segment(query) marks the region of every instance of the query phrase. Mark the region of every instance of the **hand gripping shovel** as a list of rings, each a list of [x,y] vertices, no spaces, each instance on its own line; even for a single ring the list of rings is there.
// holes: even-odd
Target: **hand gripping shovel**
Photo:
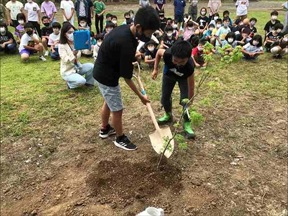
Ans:
[[[153,149],[159,154],[163,153],[169,140],[170,140],[169,145],[164,153],[165,157],[169,158],[172,154],[174,149],[174,142],[173,138],[171,141],[172,135],[172,133],[169,127],[161,128],[159,126],[156,119],[150,103],[146,103],[146,105],[156,130],[151,134],[149,134],[149,136]],[[134,73],[133,75],[137,80],[139,86],[143,95],[146,95],[146,93],[140,78],[140,67],[138,63],[136,63],[138,67],[138,72]]]

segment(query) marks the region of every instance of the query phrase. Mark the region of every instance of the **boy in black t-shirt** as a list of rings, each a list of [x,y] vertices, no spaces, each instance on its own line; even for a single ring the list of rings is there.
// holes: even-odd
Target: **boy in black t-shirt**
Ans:
[[[48,56],[49,54],[48,47],[49,35],[53,33],[53,30],[51,26],[50,25],[50,20],[47,16],[43,16],[42,18],[42,22],[44,26],[41,30],[41,37],[43,46],[46,51],[45,50],[44,56]]]
[[[162,91],[161,102],[165,110],[164,116],[157,120],[160,125],[168,123],[172,121],[172,101],[171,97],[174,86],[178,83],[180,90],[180,105],[181,103],[185,109],[187,104],[182,104],[183,99],[191,99],[194,94],[194,66],[193,61],[191,57],[192,48],[191,44],[187,41],[177,41],[172,47],[166,50],[163,49],[159,49],[156,56],[153,73],[152,74],[152,79],[156,79],[158,72],[158,67],[162,56],[164,61],[164,66],[162,84]],[[191,127],[190,117],[185,113],[183,128],[186,135],[188,139],[196,137]]]
[[[153,68],[155,60],[156,54],[158,50],[156,47],[157,45],[154,40],[151,40],[145,44],[145,46],[147,49],[147,51],[145,53],[145,57],[144,62],[148,64],[149,68]]]
[[[123,77],[126,83],[131,89],[141,100],[144,105],[149,101],[145,95],[144,97],[137,88],[132,80],[133,71],[133,67],[132,63],[136,61],[135,55],[137,46],[139,40],[146,42],[150,41],[152,33],[156,30],[160,28],[160,23],[158,15],[156,11],[153,7],[149,6],[148,7],[139,8],[135,16],[134,23],[130,25],[122,25],[116,28],[107,35],[103,41],[99,50],[98,56],[94,66],[93,76],[97,82],[101,93],[105,101],[103,105],[101,113],[102,125],[99,135],[101,138],[105,138],[116,133],[116,139],[113,143],[118,147],[127,150],[135,150],[138,148],[123,134],[122,121],[122,116],[123,108],[119,81],[120,77]],[[112,115],[112,124],[114,128],[110,126],[109,122],[110,112]]]
[[[280,40],[283,36],[281,32],[282,31],[284,27],[281,23],[277,23],[272,29],[272,31],[267,34],[266,37],[264,44],[265,47],[267,52],[270,52],[270,50],[273,46],[275,42],[276,43],[280,41]]]
[[[278,23],[281,23],[279,22],[281,21],[277,20],[278,16],[278,12],[275,10],[273,11],[272,11],[270,15],[271,15],[271,20],[267,22],[264,28],[265,32],[265,36],[270,32],[271,32],[273,27]],[[266,39],[265,37],[264,41]]]
[[[3,51],[8,54],[12,54],[16,52],[17,48],[17,45],[12,33],[8,31],[8,30],[7,26],[3,23],[1,24],[0,25],[0,52]]]

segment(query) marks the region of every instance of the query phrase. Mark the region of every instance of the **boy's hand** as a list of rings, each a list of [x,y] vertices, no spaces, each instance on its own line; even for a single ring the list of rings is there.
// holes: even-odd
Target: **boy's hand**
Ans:
[[[152,73],[152,79],[155,80],[157,78],[158,70],[156,70],[154,69]]]
[[[147,95],[141,95],[140,99],[143,104],[146,105],[146,103],[150,103],[150,101],[147,97]]]

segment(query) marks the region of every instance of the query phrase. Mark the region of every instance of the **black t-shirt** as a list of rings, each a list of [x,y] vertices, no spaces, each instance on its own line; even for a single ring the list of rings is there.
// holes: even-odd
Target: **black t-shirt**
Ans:
[[[279,40],[282,36],[282,34],[281,33],[277,33],[277,35],[273,35],[273,34],[274,33],[270,32],[266,35],[266,39],[267,38],[270,40],[275,41]]]
[[[133,67],[132,62],[136,61],[135,55],[138,42],[130,30],[130,25],[121,25],[110,32],[105,38],[99,49],[98,56],[94,66],[93,75],[96,80],[102,84],[109,86],[116,87],[119,83],[119,78],[122,77],[127,79],[131,79],[133,74]]]
[[[199,25],[200,29],[204,29],[207,23],[209,23],[209,19],[206,15],[205,17],[199,16],[196,21]]]
[[[168,19],[164,17],[164,19],[160,19],[160,29],[164,32],[166,26],[167,20]]]
[[[176,42],[176,38],[172,35],[172,37],[170,38],[165,34],[164,33],[163,40],[162,38],[164,45],[165,45],[169,47],[169,48]]]
[[[153,51],[154,52],[152,52],[147,49],[146,53],[145,51],[145,56],[151,56],[151,57],[153,60],[156,56],[156,52],[157,54],[158,49],[155,48]]]
[[[251,31],[250,36],[251,37],[253,37],[256,32],[257,34],[257,29],[254,25],[253,27],[249,27],[250,31]]]
[[[52,27],[43,27],[41,30],[41,36],[48,36],[53,33],[53,31]]]
[[[4,44],[2,43],[9,41],[11,39],[12,39],[14,44],[15,40],[12,33],[8,31],[7,30],[5,35],[2,35],[0,32],[0,44]]]
[[[163,58],[165,64],[164,67],[164,74],[171,76],[177,79],[183,79],[187,78],[193,74],[194,72],[194,66],[191,56],[188,61],[184,66],[178,67],[174,64],[172,62],[172,58],[171,49],[167,49],[164,53]]]
[[[281,22],[279,20],[275,20],[275,23],[273,24],[271,21],[271,20],[267,22],[264,28],[265,31],[268,32],[272,31],[272,27],[276,26],[274,25],[276,24]]]

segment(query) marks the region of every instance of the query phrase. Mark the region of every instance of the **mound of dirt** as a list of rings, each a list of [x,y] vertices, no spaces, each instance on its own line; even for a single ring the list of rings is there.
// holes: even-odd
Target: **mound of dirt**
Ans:
[[[173,165],[165,164],[158,169],[154,166],[150,166],[157,164],[153,162],[149,163],[140,162],[142,163],[133,163],[119,158],[115,158],[112,160],[101,160],[88,176],[86,180],[86,184],[92,190],[91,196],[96,197],[98,202],[102,204],[108,204],[118,208],[123,208],[131,204],[136,200],[144,201],[157,196],[163,191],[171,190],[174,193],[180,193],[183,187],[181,183],[181,170]]]

